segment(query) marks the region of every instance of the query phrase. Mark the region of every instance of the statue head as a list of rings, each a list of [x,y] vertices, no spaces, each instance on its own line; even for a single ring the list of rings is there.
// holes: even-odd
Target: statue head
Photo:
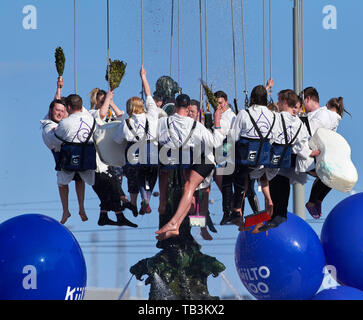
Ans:
[[[174,102],[175,96],[176,94],[180,94],[182,90],[179,86],[178,83],[168,76],[162,76],[157,80],[156,85],[156,90],[153,95],[156,95],[162,98],[164,104],[168,102]]]

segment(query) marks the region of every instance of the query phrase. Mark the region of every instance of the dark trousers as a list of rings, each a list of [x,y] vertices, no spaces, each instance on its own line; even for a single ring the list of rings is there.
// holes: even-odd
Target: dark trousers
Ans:
[[[286,218],[287,218],[287,214],[288,206],[290,191],[290,183],[289,178],[285,177],[281,175],[277,175],[269,182],[270,192],[271,197],[273,204],[273,212],[272,219],[276,216],[280,216]]]
[[[121,211],[121,201],[120,197],[124,195],[121,185],[117,176],[107,172],[100,173],[96,172],[95,175],[95,183],[92,187],[95,192],[100,200],[100,210],[105,211],[112,211],[117,212]]]
[[[322,202],[329,192],[330,192],[331,188],[327,186],[318,178],[316,178],[314,182],[310,193],[309,202],[315,203],[318,201]]]
[[[251,170],[246,167],[236,167],[234,172],[230,175],[223,175],[222,180],[222,202],[223,212],[230,212],[234,208],[241,208],[244,196],[245,188],[245,180]]]

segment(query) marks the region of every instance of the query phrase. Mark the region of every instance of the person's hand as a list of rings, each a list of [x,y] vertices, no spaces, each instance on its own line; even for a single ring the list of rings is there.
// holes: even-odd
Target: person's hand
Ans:
[[[62,88],[63,86],[63,78],[60,76],[59,75],[57,82],[57,88]]]
[[[222,113],[222,108],[219,107],[215,110],[214,115],[214,121],[215,127],[219,127],[220,126],[220,122]]]
[[[111,102],[113,99],[114,95],[114,91],[109,90],[106,95],[106,98],[105,99],[109,100]]]
[[[146,69],[145,71],[143,64],[141,67],[140,74],[141,79],[142,77],[146,77]]]
[[[310,155],[310,157],[315,157],[320,155],[321,153],[321,151],[319,150],[313,150]]]
[[[266,90],[268,91],[272,88],[274,84],[274,80],[271,78],[269,79],[268,80],[266,86]]]

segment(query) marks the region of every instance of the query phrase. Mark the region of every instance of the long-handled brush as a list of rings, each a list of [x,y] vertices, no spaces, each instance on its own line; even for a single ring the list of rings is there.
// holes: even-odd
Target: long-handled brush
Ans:
[[[59,80],[62,80],[62,76],[64,72],[65,64],[65,56],[62,48],[61,47],[57,47],[55,51],[55,63],[58,75],[59,76]]]
[[[199,215],[199,199],[201,195],[201,190],[198,191],[198,195],[196,198],[196,215],[190,216],[189,215],[190,225],[192,227],[205,227],[206,225],[206,217],[204,216]]]
[[[244,227],[247,228],[256,225],[260,223],[267,222],[265,221],[271,220],[271,218],[267,211],[259,211],[259,212],[249,215],[245,217]]]
[[[107,67],[105,79],[109,83],[110,89],[111,90],[118,88],[125,73],[125,71],[127,64],[122,61],[118,60],[113,60],[112,62],[111,58]]]

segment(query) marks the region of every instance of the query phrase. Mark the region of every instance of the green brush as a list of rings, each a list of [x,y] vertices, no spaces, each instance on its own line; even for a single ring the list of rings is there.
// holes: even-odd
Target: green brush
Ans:
[[[109,64],[107,67],[105,79],[108,81],[110,88],[111,91],[119,87],[120,84],[125,72],[126,66],[127,64],[122,61],[109,59]]]

